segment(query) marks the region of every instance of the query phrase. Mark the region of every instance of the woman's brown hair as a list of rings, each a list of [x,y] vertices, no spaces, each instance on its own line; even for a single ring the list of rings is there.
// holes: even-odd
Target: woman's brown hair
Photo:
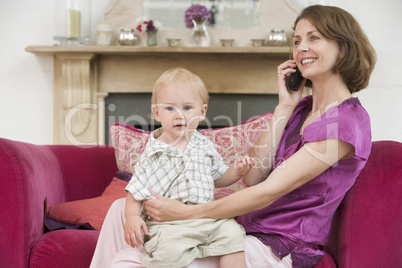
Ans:
[[[369,83],[370,76],[374,68],[376,61],[376,53],[365,34],[356,20],[351,14],[340,8],[332,6],[313,5],[304,9],[296,19],[294,25],[293,29],[295,29],[298,22],[303,19],[307,19],[326,39],[335,41],[338,45],[340,52],[340,56],[333,68],[333,73],[339,73],[351,93],[357,92],[367,87]],[[312,86],[311,81],[307,81],[306,86]]]

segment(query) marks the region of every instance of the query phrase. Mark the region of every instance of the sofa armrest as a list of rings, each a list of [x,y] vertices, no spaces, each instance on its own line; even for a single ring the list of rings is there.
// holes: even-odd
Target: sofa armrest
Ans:
[[[36,145],[4,139],[0,138],[0,178],[1,182],[0,193],[1,202],[0,211],[0,258],[2,267],[28,267],[28,262],[30,250],[43,233],[43,225],[44,199],[47,198],[49,204],[58,203],[83,198],[89,198],[100,194],[113,177],[117,169],[112,148],[105,147],[82,148],[74,146],[50,145]]]
[[[0,194],[1,201],[0,212],[0,246],[0,259],[4,267],[28,267],[28,260],[30,249],[43,232],[43,201],[46,196],[55,202],[60,202],[65,200],[65,194],[60,166],[58,161],[54,154],[46,147],[3,139],[0,139],[0,177],[1,181]]]
[[[331,253],[335,258],[339,267],[351,268],[356,267],[395,267],[401,264],[402,248],[401,244],[402,236],[402,201],[401,197],[402,181],[402,143],[391,141],[378,141],[373,142],[371,154],[366,165],[341,204],[334,219],[335,234],[330,242]]]

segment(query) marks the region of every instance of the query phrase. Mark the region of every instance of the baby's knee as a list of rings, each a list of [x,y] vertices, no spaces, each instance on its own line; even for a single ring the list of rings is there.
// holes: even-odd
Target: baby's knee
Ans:
[[[230,237],[234,238],[232,239],[237,241],[240,240],[244,240],[245,236],[246,236],[244,228],[234,220],[229,220],[231,221],[227,221],[222,227],[225,233],[231,234]]]

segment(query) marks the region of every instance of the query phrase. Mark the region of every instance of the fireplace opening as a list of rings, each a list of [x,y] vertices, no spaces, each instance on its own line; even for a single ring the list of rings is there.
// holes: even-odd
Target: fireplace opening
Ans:
[[[278,96],[274,94],[228,94],[210,93],[210,99],[205,120],[199,124],[199,129],[214,128],[219,128],[233,126],[252,118],[268,112],[272,112],[278,103]],[[109,128],[113,123],[117,122],[130,125],[136,128],[148,131],[152,131],[160,127],[160,123],[156,121],[152,118],[151,103],[150,104],[151,93],[111,93],[105,100],[105,127],[105,144],[111,145],[109,134]]]

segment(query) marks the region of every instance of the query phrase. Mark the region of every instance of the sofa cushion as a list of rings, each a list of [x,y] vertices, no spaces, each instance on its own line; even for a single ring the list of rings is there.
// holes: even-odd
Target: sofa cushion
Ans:
[[[232,164],[236,156],[245,155],[254,144],[263,131],[266,129],[272,116],[272,113],[266,113],[246,121],[234,126],[216,129],[205,129],[198,131],[202,134],[208,137],[215,145],[217,150],[223,158],[226,164]],[[134,173],[134,167],[148,140],[150,132],[143,131],[135,128],[129,125],[118,123],[114,123],[110,128],[110,134],[112,143],[115,150],[116,160],[119,170],[130,173]],[[228,187],[216,190],[215,198],[220,198],[245,187],[242,180]]]
[[[44,234],[31,250],[30,259],[30,267],[33,268],[53,267],[62,268],[88,268],[90,264],[95,249],[99,234],[99,231],[77,230],[59,230],[57,231],[51,232]]]
[[[318,264],[313,267],[315,268],[335,268],[337,267],[335,263],[335,262],[330,254],[326,252],[324,256],[321,259]]]
[[[50,205],[47,209],[48,215],[49,218],[57,221],[72,224],[82,225],[83,224],[88,223],[96,230],[100,230],[107,212],[110,206],[115,200],[126,196],[124,189],[128,182],[115,177],[104,191],[101,196],[93,198],[74,201]]]

